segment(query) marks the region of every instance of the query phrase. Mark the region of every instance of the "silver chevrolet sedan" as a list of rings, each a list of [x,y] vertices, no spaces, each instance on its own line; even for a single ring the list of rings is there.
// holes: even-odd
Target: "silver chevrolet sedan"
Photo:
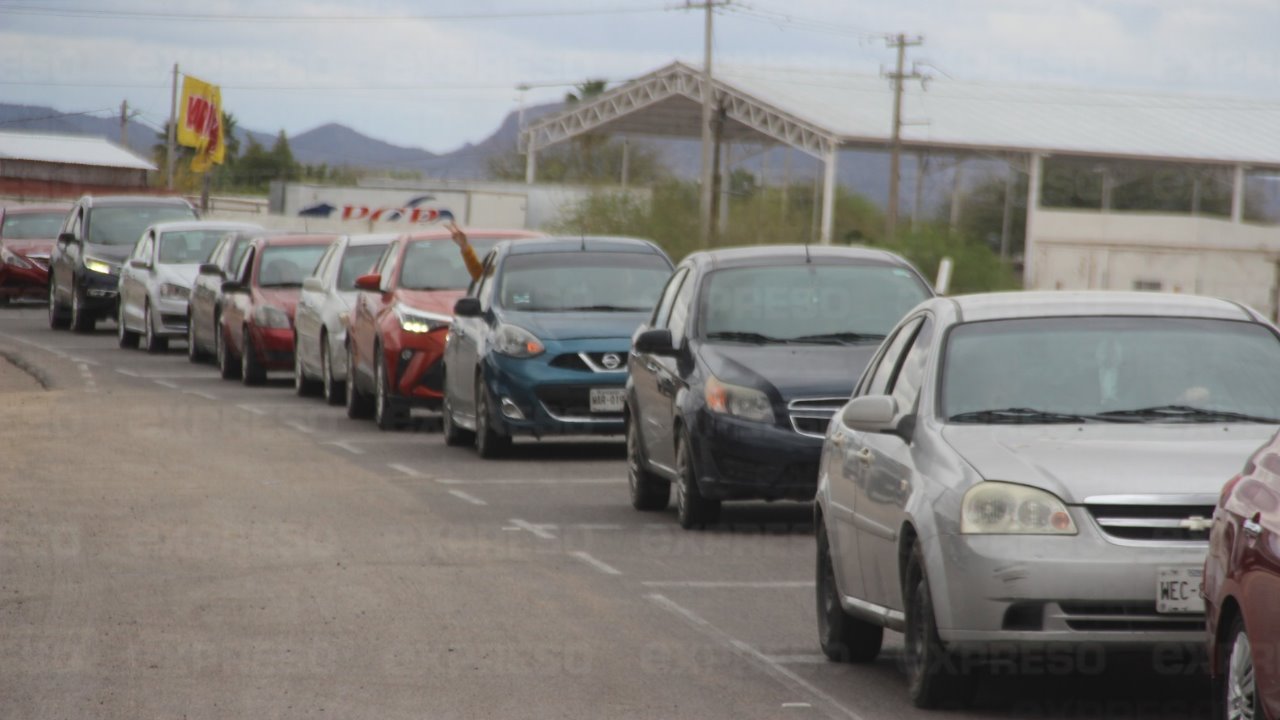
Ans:
[[[155,224],[145,231],[121,269],[118,285],[117,329],[120,348],[137,348],[141,339],[143,349],[153,353],[166,351],[170,337],[187,337],[188,303],[192,285],[199,268],[222,238],[230,232],[262,230],[257,224],[213,221],[187,221]]]
[[[1259,314],[1235,303],[1198,297],[1140,293],[1006,293],[930,300],[916,308],[888,337],[826,435],[816,503],[818,625],[822,649],[830,659],[863,663],[877,657],[885,628],[905,633],[904,659],[911,698],[921,708],[962,702],[971,669],[1018,660],[1023,653],[1050,653],[1056,668],[1092,662],[1079,654],[1120,646],[1155,646],[1202,642],[1205,624],[1199,588],[1213,508],[1221,487],[1280,426],[1280,334]]]

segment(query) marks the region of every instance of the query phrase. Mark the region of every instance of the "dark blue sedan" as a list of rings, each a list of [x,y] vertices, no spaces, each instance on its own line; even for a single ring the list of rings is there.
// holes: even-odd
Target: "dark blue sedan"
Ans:
[[[445,386],[443,416],[445,440],[450,446],[474,442],[482,458],[499,457],[509,448],[512,436],[585,435],[622,435],[624,428],[625,385],[631,334],[647,319],[673,267],[665,253],[651,242],[626,238],[579,237],[499,243],[485,260],[483,275],[458,302],[444,357]]]

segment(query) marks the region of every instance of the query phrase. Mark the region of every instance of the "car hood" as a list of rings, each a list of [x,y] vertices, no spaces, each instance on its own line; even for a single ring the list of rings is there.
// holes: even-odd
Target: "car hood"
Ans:
[[[455,302],[466,294],[463,290],[402,290],[398,291],[398,299],[410,308],[442,315],[452,318]]]
[[[775,387],[785,401],[805,397],[848,397],[878,347],[876,343],[842,346],[824,346],[715,344],[703,343],[697,352],[711,373],[725,382],[758,387],[761,379]]]
[[[98,258],[112,263],[121,264],[125,261],[132,252],[134,248],[130,245],[118,245],[96,244],[85,243],[84,248],[84,256]]]
[[[300,293],[300,288],[259,288],[258,292],[262,304],[270,305],[281,308],[292,320],[295,316],[296,308]]]
[[[187,288],[191,288],[199,269],[199,264],[164,264],[156,267],[156,282],[171,283]]]
[[[33,254],[47,256],[51,254],[55,241],[52,239],[8,239],[3,241],[3,246],[7,248],[11,251],[24,256]]]
[[[1212,503],[1224,484],[1241,470],[1247,459],[1276,433],[1276,426],[1257,424],[1105,424],[1092,425],[1010,426],[982,426],[946,425],[942,437],[986,480],[1008,481],[1034,486],[1054,493],[1070,504],[1081,504],[1085,498],[1101,495],[1149,494],[1204,494]]]
[[[618,338],[625,339],[628,344],[632,335],[638,327],[648,319],[650,312],[573,312],[557,313],[553,312],[533,313],[508,311],[503,314],[503,321],[525,328],[542,340],[564,341],[569,340]]]

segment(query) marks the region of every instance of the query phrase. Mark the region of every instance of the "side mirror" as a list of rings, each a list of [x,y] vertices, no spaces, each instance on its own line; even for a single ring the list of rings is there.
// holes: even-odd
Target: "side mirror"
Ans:
[[[77,243],[78,241],[75,235],[69,232],[62,232],[57,239],[57,244],[60,246],[65,246],[69,244]]]
[[[222,270],[218,265],[211,263],[204,263],[199,266],[199,274],[204,275],[222,275]]]
[[[842,422],[849,429],[862,432],[878,433],[895,430],[894,421],[897,414],[897,404],[892,396],[863,396],[852,399],[842,410]]]
[[[302,289],[311,292],[323,292],[323,285],[321,281],[318,277],[312,276],[304,279],[302,283]]]
[[[236,281],[227,281],[222,283],[221,290],[224,294],[234,293],[244,291],[246,288],[243,283]]]
[[[129,261],[129,266],[135,269],[145,270],[150,268],[150,264],[144,259],[136,258]]]
[[[458,317],[478,317],[482,315],[482,309],[479,299],[474,297],[464,297],[457,300],[454,307],[454,314]]]
[[[640,332],[633,341],[633,347],[636,353],[663,356],[672,356],[676,354],[672,335],[670,329],[651,329]]]
[[[380,291],[381,279],[380,274],[374,273],[358,276],[355,281],[355,287],[360,290],[369,291]]]

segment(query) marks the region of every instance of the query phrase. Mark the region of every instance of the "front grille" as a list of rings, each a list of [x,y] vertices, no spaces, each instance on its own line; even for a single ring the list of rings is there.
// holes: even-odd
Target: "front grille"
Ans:
[[[848,400],[847,396],[838,398],[810,398],[793,400],[787,405],[793,429],[799,434],[821,438],[825,437],[830,420],[844,405]]]
[[[549,363],[552,367],[587,372],[592,370],[579,355],[575,353],[569,353],[556,356]]]
[[[1188,631],[1201,632],[1204,628],[1204,614],[1192,613],[1175,615],[1159,614],[1154,602],[1112,602],[1068,601],[1058,603],[1064,621],[1071,630],[1078,631],[1106,632],[1163,631]]]
[[[816,484],[818,465],[814,463],[796,463],[785,465],[762,463],[725,455],[720,455],[713,458],[723,480],[745,484],[789,486],[811,486]]]
[[[444,376],[442,358],[432,363],[423,373],[419,380],[420,384],[430,390],[436,392],[443,392],[443,386]]]
[[[1208,521],[1213,517],[1214,507],[1210,505],[1089,505],[1088,511],[1105,534],[1115,538],[1129,540],[1202,542],[1209,539]]]
[[[603,420],[612,419],[622,420],[623,413],[592,413],[590,407],[590,386],[566,385],[549,385],[536,388],[535,393],[540,401],[552,415],[561,418],[590,418]]]

